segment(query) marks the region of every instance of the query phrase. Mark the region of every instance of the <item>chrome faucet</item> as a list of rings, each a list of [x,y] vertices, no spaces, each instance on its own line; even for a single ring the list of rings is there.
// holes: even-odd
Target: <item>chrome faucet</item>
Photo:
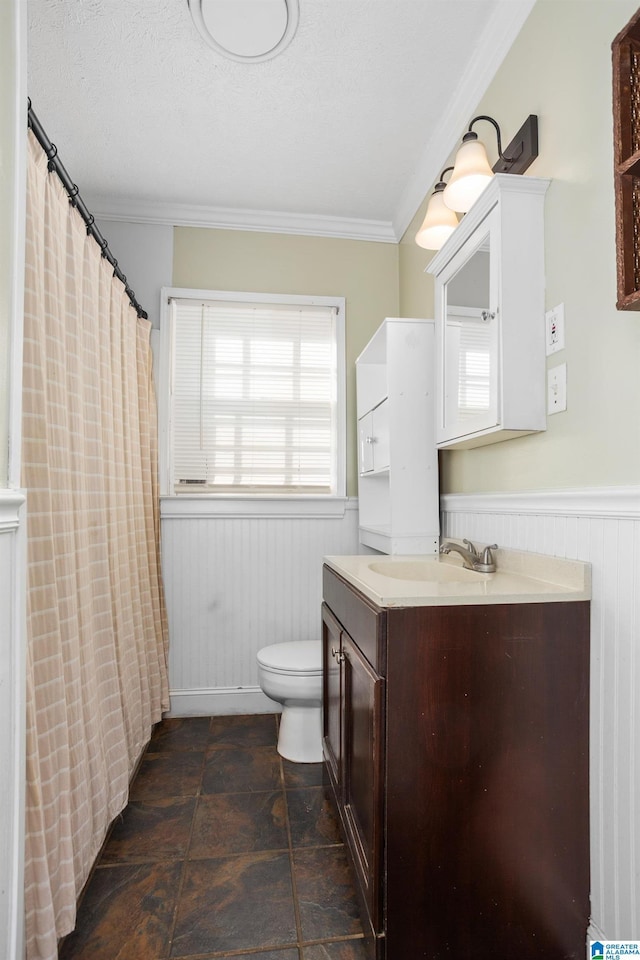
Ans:
[[[468,569],[478,572],[485,573],[492,573],[496,571],[496,566],[492,551],[498,548],[497,544],[485,547],[481,556],[471,541],[464,539],[465,548],[454,542],[447,541],[440,546],[440,554],[448,554],[453,551],[458,553],[463,559],[463,566]]]

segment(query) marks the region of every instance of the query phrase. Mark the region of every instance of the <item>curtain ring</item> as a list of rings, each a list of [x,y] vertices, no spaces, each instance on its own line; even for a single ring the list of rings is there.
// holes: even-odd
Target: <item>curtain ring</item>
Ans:
[[[50,173],[56,171],[56,164],[53,162],[58,153],[58,150],[55,144],[51,143],[50,149],[46,151],[48,160],[47,168]]]
[[[79,193],[79,188],[77,184],[73,184],[72,190],[68,191],[68,195],[69,201],[74,208],[76,205],[76,198]]]
[[[90,235],[91,229],[95,221],[95,220],[94,216],[90,214],[87,220],[86,221],[86,229],[87,235]]]
[[[101,255],[103,258],[107,255],[108,242],[104,237],[99,243],[100,248],[101,246]]]

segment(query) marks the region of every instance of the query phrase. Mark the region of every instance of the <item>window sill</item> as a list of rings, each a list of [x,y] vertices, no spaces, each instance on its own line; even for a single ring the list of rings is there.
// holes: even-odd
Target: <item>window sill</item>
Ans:
[[[181,494],[161,496],[160,501],[160,511],[161,519],[202,518],[219,517],[228,518],[343,518],[346,510],[358,508],[356,498],[321,496],[232,496],[227,496],[216,494],[201,494],[192,496]]]

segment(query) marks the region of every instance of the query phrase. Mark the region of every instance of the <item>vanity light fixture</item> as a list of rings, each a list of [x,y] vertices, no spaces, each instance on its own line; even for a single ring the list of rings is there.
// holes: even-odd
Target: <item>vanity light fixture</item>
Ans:
[[[434,188],[434,192],[429,200],[424,220],[415,237],[415,243],[426,249],[438,251],[458,225],[458,219],[454,211],[445,205],[443,201],[443,193],[447,185],[444,179],[446,173],[453,170],[453,167],[447,167],[442,172],[439,179]]]
[[[442,197],[444,204],[454,211],[466,213],[483,190],[495,173],[505,173],[522,174],[538,155],[538,128],[536,115],[530,115],[503,153],[500,126],[491,116],[479,115],[472,120],[456,155],[453,171]],[[480,120],[488,121],[495,127],[499,159],[492,169],[489,164],[485,148],[472,128]]]

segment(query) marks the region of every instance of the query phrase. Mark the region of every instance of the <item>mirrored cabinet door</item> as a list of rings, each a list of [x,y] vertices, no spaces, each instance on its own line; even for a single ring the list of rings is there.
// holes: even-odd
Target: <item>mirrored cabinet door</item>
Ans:
[[[486,230],[473,237],[452,262],[449,270],[443,277],[443,305],[444,323],[441,361],[443,386],[442,428],[447,435],[459,437],[497,425],[499,421],[497,368],[499,351],[498,293],[495,278],[497,259],[495,248],[497,240],[492,228],[492,217],[487,217]]]

